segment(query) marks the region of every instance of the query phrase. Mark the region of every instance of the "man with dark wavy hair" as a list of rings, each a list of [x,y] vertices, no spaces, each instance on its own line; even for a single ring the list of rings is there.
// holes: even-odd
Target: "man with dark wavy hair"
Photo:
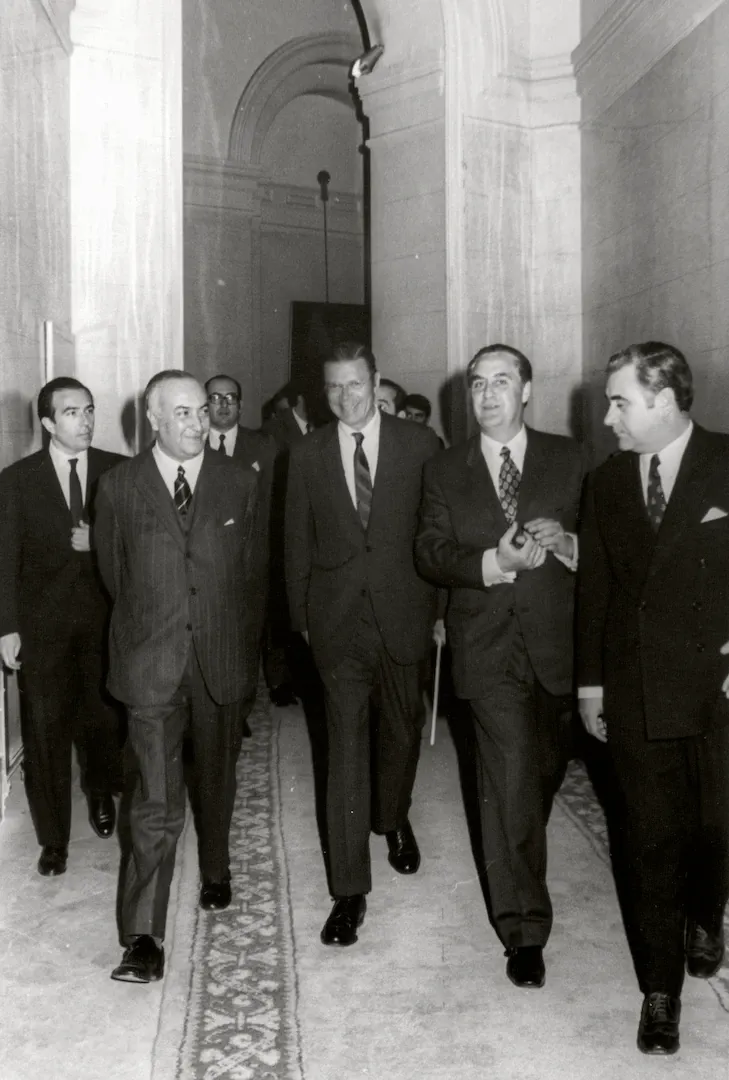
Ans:
[[[725,661],[720,653],[729,635],[729,436],[707,431],[691,420],[692,374],[684,355],[672,345],[651,341],[631,346],[611,356],[607,369],[605,424],[615,432],[621,450],[597,469],[589,484],[582,530],[578,601],[577,643],[580,714],[589,733],[607,745],[617,783],[617,849],[614,854],[629,943],[643,999],[637,1046],[647,1054],[673,1054],[679,1047],[680,998],[685,970],[694,977],[709,978],[718,971],[724,956],[723,914],[729,893],[729,710]]]

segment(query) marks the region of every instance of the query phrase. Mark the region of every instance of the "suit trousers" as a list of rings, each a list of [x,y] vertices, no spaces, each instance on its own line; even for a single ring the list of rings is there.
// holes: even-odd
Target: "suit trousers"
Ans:
[[[685,955],[685,926],[687,918],[696,920],[702,927],[713,930],[720,926],[729,893],[729,726],[705,734],[680,739],[648,740],[641,727],[636,730],[609,729],[608,747],[617,784],[616,823],[613,857],[628,939],[640,988],[644,994],[662,990],[678,997],[683,983]]]
[[[333,668],[319,668],[323,684],[328,735],[327,818],[328,859],[331,893],[335,898],[365,893],[371,890],[370,830],[381,834],[401,826],[407,819],[417,767],[424,714],[421,699],[422,664],[397,665],[388,654],[367,595],[353,618],[345,653]]]
[[[546,945],[552,926],[552,907],[546,883],[547,850],[546,826],[554,794],[559,789],[569,757],[571,712],[569,697],[554,696],[544,689],[535,676],[521,633],[516,631],[503,678],[492,687],[488,697],[470,700],[476,739],[482,851],[482,867],[486,875],[492,922],[500,939],[506,947]]]
[[[76,743],[84,789],[90,792],[105,793],[123,789],[123,775],[121,745],[123,720],[121,711],[104,691],[102,653],[104,635],[103,624],[79,607],[78,618],[63,626],[55,636],[44,641],[23,642],[21,731],[23,740],[25,788],[38,840],[41,845],[66,846],[69,840],[71,823],[71,805],[72,743]]]
[[[191,798],[196,818],[201,877],[220,882],[229,876],[229,833],[236,793],[235,769],[242,738],[241,703],[218,706],[209,695],[192,645],[183,679],[173,698],[164,705],[128,708],[129,739],[139,771],[129,810],[131,846],[123,878],[121,911],[122,937],[125,942],[145,933],[161,940],[164,936],[169,895],[175,862],[176,844],[184,825],[186,800],[182,750],[185,734],[190,733],[194,758]]]

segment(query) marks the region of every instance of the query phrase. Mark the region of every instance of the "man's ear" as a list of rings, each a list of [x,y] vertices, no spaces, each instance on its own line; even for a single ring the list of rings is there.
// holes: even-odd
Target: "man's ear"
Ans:
[[[522,404],[526,405],[530,399],[532,385],[531,380],[523,385],[521,398]]]
[[[149,409],[146,414],[148,422],[153,432],[157,432],[160,428],[155,415]]]
[[[376,392],[379,388],[380,384],[380,372],[375,370],[374,377],[374,388]]]
[[[55,431],[55,422],[46,416],[41,419],[41,423],[45,430],[51,435],[53,435]]]
[[[655,396],[654,402],[662,417],[667,417],[677,410],[677,406],[674,389],[668,387],[663,387]]]

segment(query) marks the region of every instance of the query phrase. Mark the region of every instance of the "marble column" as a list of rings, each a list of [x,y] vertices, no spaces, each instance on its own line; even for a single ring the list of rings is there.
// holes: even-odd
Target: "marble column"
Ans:
[[[137,450],[140,430],[139,396],[152,373],[167,367],[182,367],[182,245],[181,6],[178,0],[78,0],[71,17],[70,130],[72,326],[75,335],[77,376],[91,387],[97,399],[97,444],[126,452]]]

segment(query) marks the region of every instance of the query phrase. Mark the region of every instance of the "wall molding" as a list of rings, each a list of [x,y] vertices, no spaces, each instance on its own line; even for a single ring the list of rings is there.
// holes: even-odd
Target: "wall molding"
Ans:
[[[616,0],[572,53],[578,89],[581,98],[583,119],[591,119],[603,112],[653,68],[655,64],[716,10],[725,0]]]

